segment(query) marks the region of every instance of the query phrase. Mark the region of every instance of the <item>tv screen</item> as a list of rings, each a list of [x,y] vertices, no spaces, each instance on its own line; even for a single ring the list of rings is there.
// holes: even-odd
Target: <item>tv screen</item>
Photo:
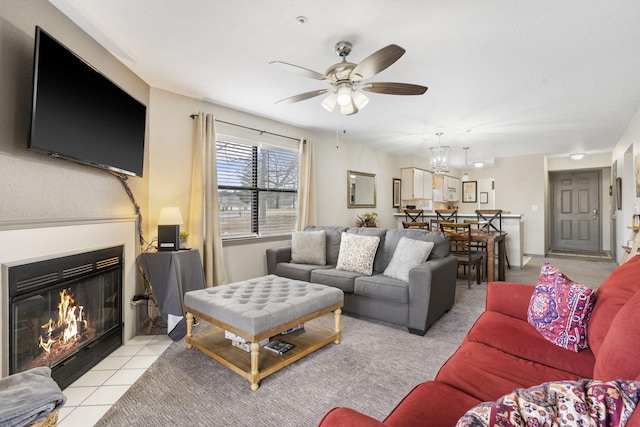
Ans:
[[[94,68],[54,39],[40,28],[36,27],[32,110],[29,148],[55,156],[130,175],[141,176],[143,172],[146,107]]]

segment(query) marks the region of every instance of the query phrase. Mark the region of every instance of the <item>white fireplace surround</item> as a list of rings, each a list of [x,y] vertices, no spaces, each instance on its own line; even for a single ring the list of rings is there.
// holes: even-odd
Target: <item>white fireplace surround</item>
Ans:
[[[8,376],[8,320],[9,316],[8,297],[8,285],[5,264],[25,263],[38,259],[54,258],[64,254],[81,252],[124,244],[123,298],[123,342],[125,343],[137,334],[136,309],[129,303],[136,292],[136,279],[137,275],[136,260],[137,255],[136,234],[136,217],[132,216],[118,217],[78,219],[47,221],[14,221],[10,223],[0,223],[0,266],[2,266],[0,281],[0,332],[0,377]]]

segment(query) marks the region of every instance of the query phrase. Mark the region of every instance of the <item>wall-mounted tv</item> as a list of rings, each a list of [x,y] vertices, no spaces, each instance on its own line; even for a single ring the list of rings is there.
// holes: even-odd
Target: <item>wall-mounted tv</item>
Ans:
[[[143,171],[146,118],[146,106],[131,96],[117,85],[40,28],[36,27],[31,125],[28,148],[59,157],[129,175],[142,176]]]

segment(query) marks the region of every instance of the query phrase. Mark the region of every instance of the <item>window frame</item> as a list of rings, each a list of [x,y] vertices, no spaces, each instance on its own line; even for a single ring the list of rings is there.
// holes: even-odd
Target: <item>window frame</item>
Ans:
[[[299,201],[300,157],[299,150],[290,146],[267,143],[221,134],[217,134],[216,139],[216,175],[218,179],[217,191],[246,191],[251,192],[250,202],[251,210],[250,229],[248,233],[227,235],[221,232],[221,237],[226,246],[233,242],[264,240],[279,240],[290,239],[291,233],[295,231],[299,213]],[[220,153],[218,143],[225,143],[251,147],[251,185],[219,185],[220,178],[218,166]],[[262,231],[260,225],[260,195],[270,193],[279,193],[294,194],[295,219],[290,230],[270,233]],[[267,186],[260,186],[258,182],[260,178],[259,168],[260,150],[268,152],[283,152],[293,154],[297,160],[296,165],[295,188],[269,188],[267,179]],[[218,219],[222,225],[221,211]]]

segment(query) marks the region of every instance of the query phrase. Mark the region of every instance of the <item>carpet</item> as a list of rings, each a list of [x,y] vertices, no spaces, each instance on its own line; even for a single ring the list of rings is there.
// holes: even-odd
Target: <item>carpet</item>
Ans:
[[[406,329],[387,323],[347,314],[343,315],[343,333],[341,345],[330,344],[261,381],[259,389],[255,392],[250,391],[249,382],[195,349],[187,350],[183,340],[174,342],[102,418],[95,426],[158,426],[162,425],[191,426],[315,426],[326,412],[337,406],[348,406],[380,420],[384,419],[403,397],[420,382],[433,379],[441,366],[459,346],[468,330],[484,309],[486,283],[467,289],[467,280],[461,274],[457,282],[455,306],[435,323],[423,337],[409,334]],[[577,282],[596,288],[616,266],[613,262],[549,258],[551,263]],[[544,258],[533,257],[521,270],[507,270],[507,281],[535,284]],[[333,314],[328,314],[312,321],[333,328]],[[210,327],[204,322],[200,322],[195,329]]]

